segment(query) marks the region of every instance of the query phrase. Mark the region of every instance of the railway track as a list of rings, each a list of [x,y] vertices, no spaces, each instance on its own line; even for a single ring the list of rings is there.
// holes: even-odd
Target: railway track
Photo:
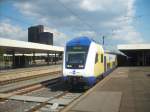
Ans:
[[[32,92],[33,91],[39,90],[48,86],[48,85],[52,86],[56,84],[61,80],[60,77],[58,77],[47,81],[39,82],[41,83],[31,84],[30,86],[30,84],[26,86],[23,86],[19,88],[11,89],[2,93],[0,93],[0,102],[4,101],[3,102],[6,100],[7,102],[7,98],[15,95],[25,95]],[[4,97],[5,98],[2,97],[3,95]]]
[[[49,112],[55,111],[59,111],[65,107],[65,106],[69,104],[83,94],[81,93],[72,93],[68,91],[68,87],[65,86],[63,82],[62,83],[59,79],[57,80],[52,80],[48,82],[44,82],[43,85],[44,86],[37,86],[36,84],[36,87],[29,87],[23,90],[19,89],[20,90],[16,91],[9,92],[9,95],[11,92],[12,96],[8,96],[10,97],[4,100],[6,101],[0,102],[0,112],[31,112],[36,111],[45,112],[46,110]],[[14,105],[14,108],[12,108],[12,105]]]
[[[40,89],[49,85],[53,85],[57,83],[57,82],[61,80],[59,76],[58,78],[55,78],[50,80],[35,84],[30,84],[32,85],[25,86],[11,90],[10,90],[3,92],[8,94],[11,93],[13,95],[20,95],[29,93],[36,90]]]
[[[42,73],[39,77],[39,75],[36,75],[36,77],[32,76],[33,77],[21,78],[21,80],[16,80],[11,82],[11,83],[3,85],[0,86],[0,93],[7,93],[19,90],[23,90],[25,88],[29,88],[27,87],[31,88],[31,86],[35,88],[42,86],[45,86],[47,82],[48,83],[52,81],[55,82],[53,81],[61,78],[61,76],[60,71],[54,71],[56,72],[52,72],[50,73],[45,75],[45,74],[43,75]]]
[[[23,77],[12,79],[8,80],[0,81],[0,86],[2,86],[8,84],[17,82],[26,80],[33,79],[39,77],[47,76],[55,74],[59,74],[62,72],[60,71],[53,71],[55,72],[51,72],[43,74],[34,75]]]
[[[57,78],[56,78],[46,81],[42,81],[44,82],[29,85],[20,87],[20,88],[11,89],[6,91],[2,93],[0,93],[0,102],[3,101],[5,101],[7,98],[8,97],[15,95],[24,95],[31,92],[36,90],[41,89],[49,85],[51,85],[51,86],[56,84],[62,79],[59,77]],[[5,98],[1,98],[1,95],[4,95],[4,97]],[[3,94],[7,94],[5,95]]]
[[[79,92],[75,93],[76,92],[71,92],[69,87],[64,84],[61,80],[61,74],[60,76],[61,71],[57,71],[49,73],[43,75],[43,74],[22,78],[11,81],[1,83],[0,88],[0,112],[34,112],[32,111],[41,112],[51,112],[55,111],[56,112],[61,110],[66,106],[79,97],[83,94],[83,92]]]
[[[14,74],[28,72],[35,71],[44,70],[51,69],[52,66],[55,67],[55,68],[61,66],[59,65],[54,65],[50,66],[44,66],[40,67],[42,66],[36,67],[20,68],[16,69],[4,70],[0,71],[0,76],[9,75],[7,74],[12,74],[13,73]]]
[[[63,92],[63,93],[58,95],[53,98],[50,99],[35,106],[26,111],[27,112],[38,112],[36,111],[42,112],[46,112],[44,111],[51,112],[58,112],[60,111],[72,102],[81,96],[83,93],[73,93],[66,91],[67,92]]]

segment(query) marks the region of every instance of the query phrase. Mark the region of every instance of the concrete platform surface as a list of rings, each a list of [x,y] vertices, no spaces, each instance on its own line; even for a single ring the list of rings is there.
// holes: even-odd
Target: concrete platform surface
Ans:
[[[63,110],[61,111],[66,112],[150,112],[150,67],[120,67],[115,70],[106,77],[91,89],[78,99]]]

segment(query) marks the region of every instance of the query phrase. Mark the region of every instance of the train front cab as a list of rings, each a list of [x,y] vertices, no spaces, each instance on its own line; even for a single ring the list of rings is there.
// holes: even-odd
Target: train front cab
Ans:
[[[101,78],[112,68],[112,63],[109,57],[109,54],[105,54],[102,46],[86,38],[81,38],[83,39],[77,39],[71,41],[66,45],[63,62],[63,76],[64,81],[66,81],[72,84],[74,84],[82,82],[89,86],[92,86]]]
[[[71,42],[66,45],[64,56],[63,69],[63,75],[64,75],[63,79],[64,81],[69,83],[70,84],[75,85],[73,84],[84,82],[86,79],[83,74],[85,73],[85,69],[86,63],[87,58],[90,45],[90,41],[86,42],[89,44],[83,44],[81,43],[77,45],[73,44],[76,42]]]

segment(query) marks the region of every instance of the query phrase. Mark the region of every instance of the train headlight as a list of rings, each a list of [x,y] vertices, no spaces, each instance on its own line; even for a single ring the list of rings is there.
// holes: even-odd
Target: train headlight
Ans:
[[[79,68],[83,68],[84,66],[83,65],[79,65]]]
[[[72,65],[67,65],[67,67],[72,67]]]

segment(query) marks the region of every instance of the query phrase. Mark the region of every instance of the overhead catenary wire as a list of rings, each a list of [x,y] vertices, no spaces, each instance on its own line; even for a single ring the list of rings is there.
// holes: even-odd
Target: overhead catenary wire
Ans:
[[[86,22],[84,22],[86,21],[82,19],[78,14],[73,11],[63,3],[59,0],[54,0],[58,3],[68,11],[68,12],[74,16],[81,22],[87,26],[92,30],[96,32],[97,34],[97,32],[94,27],[90,24]]]
[[[8,18],[17,22],[23,23],[24,24],[28,26],[29,24],[25,22],[20,19],[14,17],[4,14],[0,14],[2,16],[6,18]],[[26,28],[21,28],[24,30],[26,30]]]

